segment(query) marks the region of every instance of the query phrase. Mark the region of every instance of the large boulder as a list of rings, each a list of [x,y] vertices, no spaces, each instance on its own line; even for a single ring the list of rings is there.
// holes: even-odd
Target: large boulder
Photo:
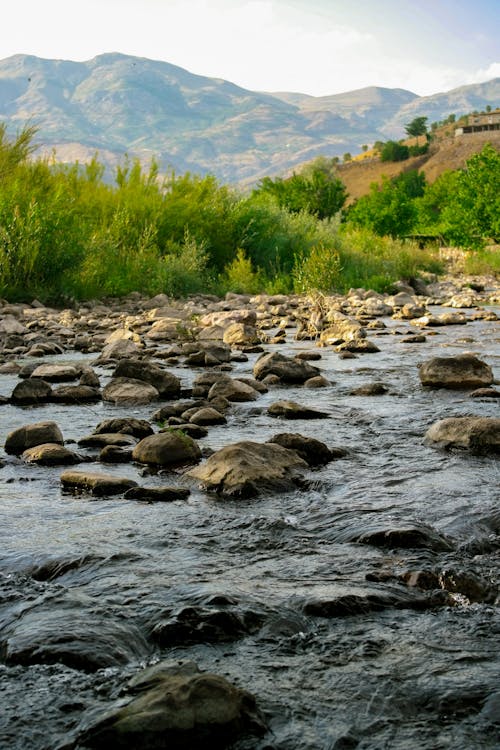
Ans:
[[[179,378],[171,373],[148,361],[133,359],[124,359],[119,362],[113,374],[114,378],[124,377],[137,379],[148,383],[156,388],[162,398],[176,398],[180,395],[181,385]]]
[[[474,453],[500,453],[500,418],[493,418],[473,416],[465,416],[461,417],[453,417],[442,419],[434,423],[425,434],[424,441],[425,445],[435,445],[445,448],[459,448],[469,450]]]
[[[123,698],[81,733],[78,739],[79,746],[102,750],[113,748],[117,750],[166,750],[185,750],[189,748],[223,748],[233,744],[237,738],[248,734],[261,735],[265,733],[266,727],[257,709],[254,697],[249,693],[233,685],[221,676],[209,673],[201,673],[193,662],[160,662],[146,670],[128,684],[133,697],[124,705]]]
[[[187,435],[179,430],[168,430],[170,431],[155,434],[147,437],[140,441],[135,447],[133,451],[133,459],[140,463],[162,466],[175,465],[179,465],[198,462],[201,457],[201,451],[197,443]]]
[[[46,466],[66,465],[80,463],[83,458],[73,451],[57,443],[45,443],[28,449],[22,453],[22,459],[28,463],[33,463]]]
[[[206,489],[221,495],[251,497],[268,490],[288,490],[295,486],[308,465],[294,450],[289,450],[273,443],[262,444],[249,441],[244,441],[225,447],[214,453],[204,464],[189,471],[188,476],[199,480]]]
[[[52,387],[48,382],[38,379],[33,379],[29,378],[16,384],[11,395],[11,403],[18,405],[31,405],[46,402],[50,400],[52,393]]]
[[[462,389],[472,389],[490,385],[493,381],[493,374],[490,366],[472,354],[465,354],[451,357],[435,357],[421,364],[419,368],[419,375],[422,385],[437,388]]]
[[[303,383],[310,378],[317,376],[320,372],[318,368],[305,361],[289,358],[277,352],[273,352],[264,354],[258,358],[254,366],[253,371],[254,377],[258,380],[262,380],[269,375],[274,375],[280,378],[281,381],[287,383]]]
[[[216,381],[211,387],[208,393],[208,399],[211,400],[220,397],[226,398],[229,402],[241,402],[254,401],[258,398],[259,394],[254,387],[239,380],[227,376]]]
[[[63,436],[57,424],[52,421],[45,421],[36,423],[25,425],[10,432],[7,436],[4,448],[7,454],[19,455],[28,449],[37,446],[47,443],[60,444],[64,443]]]
[[[104,388],[102,394],[103,400],[118,404],[146,404],[159,399],[159,392],[154,386],[142,380],[125,377],[114,377]]]

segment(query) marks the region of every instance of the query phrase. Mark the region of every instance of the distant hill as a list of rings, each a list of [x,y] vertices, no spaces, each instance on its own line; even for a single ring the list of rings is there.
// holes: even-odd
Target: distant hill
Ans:
[[[12,132],[29,123],[38,126],[36,141],[44,154],[55,150],[60,161],[87,161],[98,151],[100,159],[112,167],[122,161],[125,153],[146,163],[154,156],[164,171],[172,167],[177,172],[214,173],[222,182],[252,184],[263,176],[281,174],[318,155],[333,156],[359,152],[362,144],[404,135],[404,124],[421,114],[429,116],[429,122],[447,117],[452,112],[458,115],[490,105],[497,106],[500,96],[500,79],[428,97],[419,97],[410,91],[372,87],[325,97],[314,97],[298,93],[266,93],[249,91],[227,81],[196,75],[169,63],[110,52],[85,62],[42,59],[34,56],[16,55],[0,61],[0,122],[5,122]]]

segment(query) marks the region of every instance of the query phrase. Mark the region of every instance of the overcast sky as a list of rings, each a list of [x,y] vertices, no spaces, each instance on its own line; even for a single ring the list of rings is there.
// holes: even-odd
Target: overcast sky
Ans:
[[[320,96],[352,90],[372,85],[408,89],[419,95],[426,95],[500,76],[500,0],[3,0],[1,12],[0,59],[19,53],[59,59],[86,60],[105,52],[120,52],[169,62],[201,75],[223,78],[250,90],[271,91],[295,91]]]

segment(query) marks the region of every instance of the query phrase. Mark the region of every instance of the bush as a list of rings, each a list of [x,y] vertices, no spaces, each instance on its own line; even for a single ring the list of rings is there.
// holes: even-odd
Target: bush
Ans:
[[[404,161],[408,159],[410,155],[409,147],[396,141],[388,141],[382,145],[380,152],[380,160],[383,162],[395,162]]]

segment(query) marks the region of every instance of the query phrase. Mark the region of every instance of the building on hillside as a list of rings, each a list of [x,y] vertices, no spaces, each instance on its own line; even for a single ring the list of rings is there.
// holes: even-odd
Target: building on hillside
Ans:
[[[500,130],[500,110],[498,109],[492,112],[479,114],[475,115],[469,115],[467,119],[467,124],[460,126],[455,129],[455,136],[460,136],[466,134],[488,131]]]

